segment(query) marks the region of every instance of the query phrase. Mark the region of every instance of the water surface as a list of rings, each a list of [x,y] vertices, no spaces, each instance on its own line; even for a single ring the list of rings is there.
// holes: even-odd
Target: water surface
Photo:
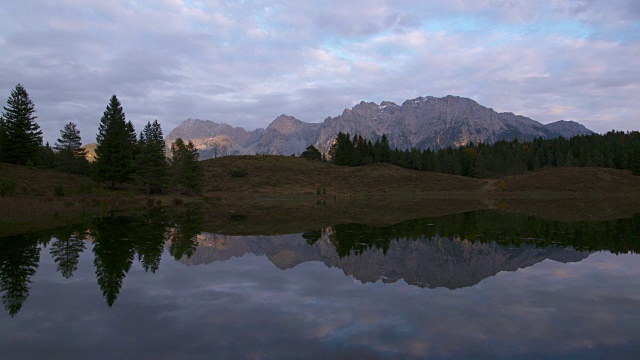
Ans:
[[[596,223],[561,223],[489,212],[461,214],[448,217],[416,220],[384,228],[357,225],[340,225],[293,234],[265,236],[235,236],[200,231],[203,226],[196,211],[170,215],[151,212],[140,218],[107,217],[79,227],[4,239],[0,239],[0,282],[5,312],[0,311],[0,349],[4,359],[51,358],[375,358],[507,358],[634,359],[640,357],[640,267],[638,230],[639,218]]]

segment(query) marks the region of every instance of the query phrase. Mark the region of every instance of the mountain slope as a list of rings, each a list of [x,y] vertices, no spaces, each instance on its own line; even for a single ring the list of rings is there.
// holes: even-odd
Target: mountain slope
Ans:
[[[515,138],[522,140],[530,140],[536,137],[552,138],[560,135],[541,124],[528,118],[510,113],[497,113],[492,109],[484,107],[471,99],[452,96],[442,98],[430,97],[421,97],[406,101],[400,106],[390,102],[384,102],[380,105],[362,102],[339,116],[325,120],[317,145],[325,152],[338,131],[361,134],[365,138],[372,139],[377,138],[384,134],[388,135],[390,146],[403,149],[412,147],[438,149],[451,146],[461,146],[473,142],[493,143],[500,140],[511,140]]]
[[[227,124],[222,124],[207,120],[193,119],[189,118],[180,125],[174,129],[167,135],[165,140],[168,148],[172,142],[179,138],[192,141],[201,154],[201,159],[213,158],[219,156],[241,154],[245,148],[258,140],[264,131],[260,129],[252,131],[248,131],[239,127],[233,127]]]
[[[317,132],[321,125],[316,123],[306,123],[295,118],[283,114],[278,117],[269,125],[256,142],[249,145],[242,153],[247,154],[257,154],[255,153],[277,155],[282,154],[286,155],[293,154],[300,154],[309,145],[315,142],[317,138]]]
[[[583,135],[590,135],[594,133],[594,132],[586,128],[585,126],[574,121],[559,120],[555,122],[551,123],[545,125],[546,128],[557,133],[566,138],[570,138],[574,136]]]

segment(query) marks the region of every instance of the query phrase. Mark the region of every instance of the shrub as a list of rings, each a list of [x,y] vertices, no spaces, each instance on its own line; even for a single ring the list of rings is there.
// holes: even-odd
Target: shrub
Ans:
[[[58,196],[59,197],[65,196],[65,194],[64,189],[62,185],[58,183],[54,187],[54,196]]]
[[[246,168],[243,168],[239,169],[232,169],[228,172],[231,177],[240,178],[244,177],[248,175],[248,172]]]
[[[0,196],[13,196],[15,193],[15,186],[16,188],[15,182],[11,180],[5,179],[0,184]]]
[[[79,186],[79,192],[82,194],[91,194],[93,191],[93,182],[88,178],[86,178],[82,180]]]

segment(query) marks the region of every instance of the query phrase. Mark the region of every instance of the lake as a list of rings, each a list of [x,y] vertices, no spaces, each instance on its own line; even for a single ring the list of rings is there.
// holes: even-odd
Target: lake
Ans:
[[[640,216],[612,221],[566,223],[492,211],[479,211],[442,217],[412,220],[386,227],[344,224],[280,235],[238,235],[204,231],[201,210],[189,208],[183,211],[150,210],[135,217],[109,216],[73,227],[0,239],[0,282],[4,311],[0,310],[0,351],[3,359],[140,358],[166,359],[187,358],[281,359],[316,358],[382,359],[395,358],[444,359],[544,358],[567,359],[640,359]],[[228,220],[250,229],[250,220],[234,213]]]

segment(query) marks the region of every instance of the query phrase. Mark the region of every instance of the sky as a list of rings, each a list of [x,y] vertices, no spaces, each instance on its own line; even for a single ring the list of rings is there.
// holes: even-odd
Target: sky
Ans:
[[[121,102],[127,117],[139,132],[147,121],[159,120],[166,135],[187,118],[206,119],[251,129],[264,128],[281,113],[309,122],[320,122],[362,101],[393,101],[399,104],[414,97],[454,95],[468,97],[499,112],[513,112],[547,124],[561,119],[578,121],[596,132],[640,129],[640,0],[527,1],[509,0],[462,0],[440,1],[408,0],[243,1],[175,0],[34,0],[24,1],[0,0],[0,104],[5,105],[12,89],[20,82],[28,91],[46,141],[55,142],[66,122],[77,123],[84,143],[95,142],[98,125],[110,97],[115,94]]]

